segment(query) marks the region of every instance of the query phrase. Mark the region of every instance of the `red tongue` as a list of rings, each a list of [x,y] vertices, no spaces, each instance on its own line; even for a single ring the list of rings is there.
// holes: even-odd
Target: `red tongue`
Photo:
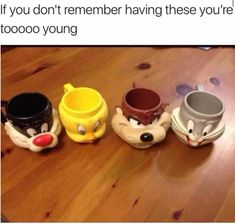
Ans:
[[[52,142],[53,138],[50,134],[45,134],[41,135],[37,137],[33,140],[33,144],[35,144],[37,146],[44,146],[48,145]]]

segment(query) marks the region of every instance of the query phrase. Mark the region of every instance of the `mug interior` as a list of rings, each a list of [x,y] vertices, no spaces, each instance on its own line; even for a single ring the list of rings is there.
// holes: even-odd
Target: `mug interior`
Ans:
[[[191,108],[197,112],[202,113],[208,115],[212,115],[217,114],[223,111],[223,105],[221,101],[216,97],[212,95],[205,92],[194,92],[187,97],[186,101],[190,108]]]
[[[160,104],[161,101],[159,95],[155,92],[151,90],[142,88],[136,88],[131,90],[126,94],[125,99],[126,103],[130,106],[136,109],[144,110],[148,110],[152,109],[156,107]]]
[[[101,98],[99,93],[96,91],[92,89],[86,88],[78,88],[73,91],[68,92],[65,96],[64,101],[67,107],[68,107],[73,110],[80,111],[88,111],[98,107],[101,102]]]
[[[10,114],[16,117],[23,118],[31,117],[36,115],[42,112],[47,108],[48,104],[48,99],[43,95],[39,93],[23,93],[12,98],[9,102],[7,109]]]

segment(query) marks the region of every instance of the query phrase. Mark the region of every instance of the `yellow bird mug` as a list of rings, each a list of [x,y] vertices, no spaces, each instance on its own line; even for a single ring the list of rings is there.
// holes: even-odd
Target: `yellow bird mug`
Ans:
[[[59,105],[59,112],[62,123],[65,128],[67,134],[73,141],[81,143],[91,143],[98,138],[102,137],[105,132],[106,126],[106,121],[108,114],[108,109],[107,105],[105,101],[99,92],[94,89],[86,87],[82,87],[74,88],[70,83],[64,85],[64,92],[65,92]]]

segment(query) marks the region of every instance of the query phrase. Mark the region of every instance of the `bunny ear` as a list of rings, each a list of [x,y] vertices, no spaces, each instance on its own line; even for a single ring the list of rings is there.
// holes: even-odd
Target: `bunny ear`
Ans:
[[[117,113],[123,115],[123,112],[120,106],[116,106],[115,110],[116,110]]]
[[[163,112],[168,108],[169,104],[170,103],[162,103],[161,108],[162,112]]]

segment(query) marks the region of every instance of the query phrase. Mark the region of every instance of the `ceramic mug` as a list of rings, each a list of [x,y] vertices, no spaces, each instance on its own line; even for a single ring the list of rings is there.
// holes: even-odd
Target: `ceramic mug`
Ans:
[[[214,129],[218,124],[222,118],[224,112],[224,108],[223,104],[219,98],[212,94],[204,91],[200,91],[196,90],[191,92],[186,95],[180,107],[180,117],[183,123],[186,127],[189,126],[188,130],[191,132],[199,135]],[[193,120],[195,124],[193,127],[190,127],[190,120]],[[205,123],[211,126],[209,127],[211,128],[205,128]],[[203,132],[204,127],[206,130]]]
[[[167,130],[170,126],[170,114],[164,111],[167,104],[163,104],[160,97],[158,93],[150,89],[144,88],[134,88],[129,90],[124,94],[122,99],[121,106],[116,108],[116,113],[112,119],[112,126],[115,133],[121,137],[125,141],[131,145],[137,148],[149,148],[154,144],[161,141],[165,138]]]
[[[59,105],[59,111],[62,123],[65,128],[67,134],[70,138],[76,142],[85,143],[91,143],[98,138],[100,138],[105,133],[106,127],[106,121],[108,114],[108,110],[106,102],[98,91],[94,89],[86,87],[82,87],[74,88],[70,83],[64,85],[64,94]]]
[[[28,93],[22,93],[15,96],[8,101],[1,101],[1,106],[5,108],[6,115],[1,111],[2,119],[2,123],[4,124],[6,131],[13,143],[20,147],[27,148],[35,152],[39,152],[47,148],[51,148],[57,145],[58,141],[58,136],[61,131],[61,124],[57,113],[52,107],[51,103],[46,96],[40,93],[34,92]]]
[[[224,130],[224,126],[221,122],[224,112],[224,106],[222,102],[219,98],[212,94],[208,92],[204,91],[202,87],[200,88],[196,87],[198,89],[189,93],[184,97],[183,101],[180,106],[178,114],[175,112],[178,110],[173,111],[173,115],[176,121],[173,128],[173,129],[179,127],[179,129],[186,130],[182,132],[184,132],[185,138],[177,130],[175,131],[185,142],[191,146],[195,147],[212,142],[218,138],[223,134]],[[179,118],[177,123],[177,116]]]

